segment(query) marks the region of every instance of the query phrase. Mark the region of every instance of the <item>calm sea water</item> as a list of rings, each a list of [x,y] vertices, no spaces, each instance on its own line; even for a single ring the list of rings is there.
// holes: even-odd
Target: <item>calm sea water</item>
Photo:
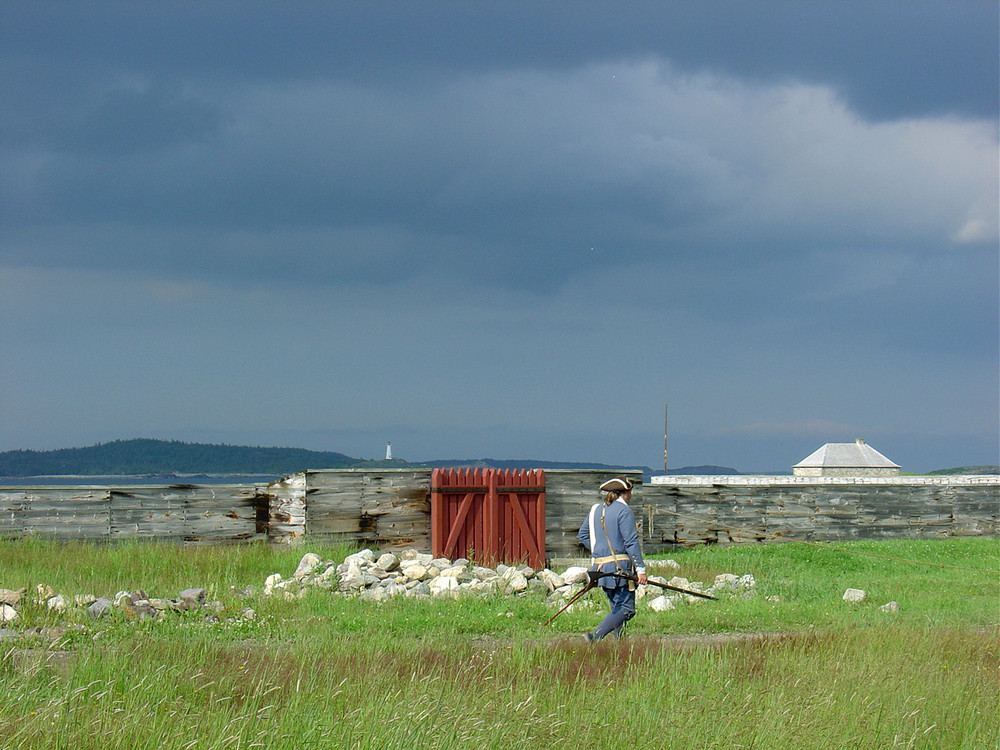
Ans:
[[[142,476],[55,476],[33,477],[14,477],[0,476],[0,486],[119,486],[187,484],[196,485],[229,484],[266,484],[283,478],[277,475],[232,476],[228,475],[144,475]]]

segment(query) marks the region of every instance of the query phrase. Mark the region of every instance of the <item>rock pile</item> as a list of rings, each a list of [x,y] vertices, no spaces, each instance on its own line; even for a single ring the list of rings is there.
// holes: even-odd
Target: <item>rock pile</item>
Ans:
[[[587,582],[587,567],[569,567],[560,574],[546,568],[539,571],[527,566],[498,565],[494,568],[476,565],[465,559],[447,560],[411,549],[398,553],[379,553],[366,549],[347,557],[342,563],[324,559],[313,553],[304,554],[290,579],[276,572],[265,579],[262,592],[265,597],[302,598],[312,589],[325,589],[336,595],[355,597],[378,605],[395,597],[419,599],[455,599],[467,596],[538,597],[554,608],[562,608]],[[220,601],[208,601],[205,588],[187,588],[171,599],[153,597],[143,591],[118,591],[114,596],[68,595],[57,593],[46,584],[37,585],[32,603],[56,613],[84,613],[95,620],[115,614],[134,621],[162,618],[171,612],[198,612],[210,623],[218,623],[224,608]],[[709,594],[753,595],[756,585],[752,575],[722,574],[709,585],[676,576],[670,579],[650,574],[650,580]],[[16,628],[26,591],[0,588],[0,638],[20,637]],[[637,598],[654,611],[666,611],[684,602],[701,603],[702,599],[648,585],[637,588]],[[654,563],[656,568],[676,572],[680,567],[670,560]],[[245,606],[237,616],[240,620],[255,620],[256,612]],[[240,593],[244,599],[259,595],[260,590],[250,585]],[[586,599],[573,606],[587,609],[599,605]]]
[[[75,610],[84,610],[92,619],[101,619],[119,610],[127,619],[140,621],[151,618],[160,618],[167,611],[199,611],[205,613],[206,619],[218,621],[218,615],[225,609],[220,601],[206,601],[206,590],[202,588],[191,588],[181,591],[176,599],[153,598],[141,590],[135,592],[119,591],[112,597],[96,597],[92,595],[76,595],[71,598],[63,594],[57,594],[47,584],[38,584],[33,602],[36,606],[43,606],[57,614]],[[16,624],[20,617],[19,610],[24,599],[25,588],[16,591],[0,588],[0,626]],[[22,634],[7,627],[0,627],[0,638],[16,637]],[[252,610],[246,609],[240,615],[252,620]]]
[[[309,552],[302,558],[292,578],[286,580],[278,573],[268,576],[264,584],[263,595],[292,599],[304,596],[309,589],[316,587],[378,604],[395,597],[455,599],[464,596],[538,596],[554,607],[561,607],[587,583],[587,567],[570,567],[560,575],[547,568],[538,571],[528,566],[510,566],[501,564],[493,568],[475,565],[466,559],[448,560],[410,549],[399,553],[379,553],[366,549],[349,556],[340,565]],[[715,595],[722,593],[752,593],[756,585],[752,575],[722,574],[709,586],[680,577],[669,579],[652,575],[649,580]],[[637,600],[648,599],[649,607],[657,612],[672,609],[681,601],[699,602],[703,599],[676,592],[665,592],[657,586],[645,585],[637,588]],[[667,561],[660,566],[673,570],[680,568],[674,561]],[[586,602],[575,606],[589,606]]]

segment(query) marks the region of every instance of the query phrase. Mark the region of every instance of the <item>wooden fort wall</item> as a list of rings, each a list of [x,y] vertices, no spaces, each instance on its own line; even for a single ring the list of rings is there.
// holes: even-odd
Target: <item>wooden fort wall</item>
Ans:
[[[0,487],[0,539],[31,535],[101,541],[152,539],[191,543],[232,543],[259,540],[282,543],[309,541],[342,542],[378,549],[416,548],[429,551],[431,546],[431,469],[307,470],[266,485],[182,485],[115,487],[76,486]],[[939,538],[961,536],[997,535],[1000,510],[1000,477],[657,477],[645,485],[636,471],[629,476],[637,483],[631,504],[639,522],[644,551],[655,552],[681,545],[791,540],[832,541],[877,538]],[[546,470],[546,552],[549,557],[579,556],[583,551],[576,541],[577,531],[591,505],[599,500],[598,484],[614,474],[601,470]]]

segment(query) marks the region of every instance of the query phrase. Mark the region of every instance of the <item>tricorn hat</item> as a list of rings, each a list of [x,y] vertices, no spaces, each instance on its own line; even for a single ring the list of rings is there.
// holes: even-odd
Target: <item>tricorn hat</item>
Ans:
[[[633,486],[632,482],[625,478],[621,477],[615,477],[601,484],[599,490],[606,492],[617,492],[619,493],[633,490]]]

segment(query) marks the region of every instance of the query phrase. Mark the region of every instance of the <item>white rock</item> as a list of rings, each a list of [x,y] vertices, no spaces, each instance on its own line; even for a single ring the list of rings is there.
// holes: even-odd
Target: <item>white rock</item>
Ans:
[[[721,588],[729,586],[734,586],[739,580],[739,578],[733,574],[728,573],[716,575],[713,587]]]
[[[400,564],[400,559],[395,554],[389,553],[385,553],[378,558],[376,562],[377,566],[388,572],[394,571]]]
[[[517,569],[510,568],[504,576],[501,576],[501,580],[505,582],[505,587],[508,593],[519,593],[528,589],[528,582],[526,577]]]
[[[673,609],[676,609],[674,604],[667,596],[661,595],[649,601],[649,607],[656,612],[661,612]]]
[[[415,585],[411,588],[407,586],[406,596],[409,597],[421,598],[430,596],[430,589],[428,584],[422,581],[418,582],[414,581]]]
[[[748,589],[755,588],[756,585],[754,577],[752,574],[745,574],[738,579],[736,583],[739,588]]]
[[[550,592],[552,592],[567,584],[566,583],[563,577],[546,568],[541,571],[537,574],[538,579],[544,583]]]
[[[403,573],[409,580],[423,581],[429,577],[428,569],[422,565],[418,564],[412,564],[403,568]]]
[[[432,579],[429,584],[429,589],[432,596],[453,596],[457,595],[460,586],[456,578],[443,576],[439,576]]]
[[[0,605],[0,623],[12,622],[18,618],[18,614],[14,607],[5,603]]]
[[[660,591],[659,587],[653,587],[645,585],[637,585],[635,592],[636,601],[642,600],[651,595]]]
[[[265,579],[264,590],[264,595],[270,595],[277,585],[282,582],[282,577],[278,572],[269,576]],[[117,603],[117,596],[116,598],[116,605]]]
[[[692,583],[685,577],[676,576],[667,582],[669,585],[681,588],[690,589],[692,588]]]
[[[566,584],[585,583],[589,580],[587,574],[588,569],[583,567],[574,566],[567,569],[561,576],[563,580]]]
[[[384,589],[391,597],[404,595],[407,590],[404,586],[394,582],[390,582],[389,585],[385,586]]]
[[[69,605],[69,601],[67,597],[61,594],[58,594],[51,597],[45,602],[48,609],[60,612],[66,610]]]
[[[16,607],[20,602],[25,589],[17,590],[17,591],[0,588],[0,604],[5,604],[14,607]]]
[[[466,572],[466,565],[455,565],[441,571],[440,576],[447,577],[457,578]]]
[[[375,587],[361,592],[360,599],[363,601],[371,603],[380,604],[390,598],[390,595],[386,589],[382,587]]]
[[[366,584],[365,576],[359,575],[350,575],[341,578],[340,585],[340,589],[347,591],[356,591],[365,588]]]
[[[366,566],[360,561],[355,559],[348,563],[346,571],[342,575],[342,577],[357,577],[365,575]]]
[[[866,598],[866,593],[864,590],[852,588],[848,588],[843,595],[843,601],[853,603],[858,603],[863,602]]]
[[[96,599],[95,595],[85,594],[79,594],[74,596],[74,605],[77,607],[86,607],[93,603]]]
[[[312,572],[314,568],[320,565],[322,561],[319,555],[310,552],[305,554],[301,559],[297,567],[293,577],[299,580]]]
[[[900,609],[898,603],[894,601],[891,601],[884,605],[879,608],[881,612],[891,613],[896,612]]]
[[[41,604],[45,603],[55,595],[55,593],[51,587],[45,584],[37,584],[36,589],[37,594],[36,603]]]

